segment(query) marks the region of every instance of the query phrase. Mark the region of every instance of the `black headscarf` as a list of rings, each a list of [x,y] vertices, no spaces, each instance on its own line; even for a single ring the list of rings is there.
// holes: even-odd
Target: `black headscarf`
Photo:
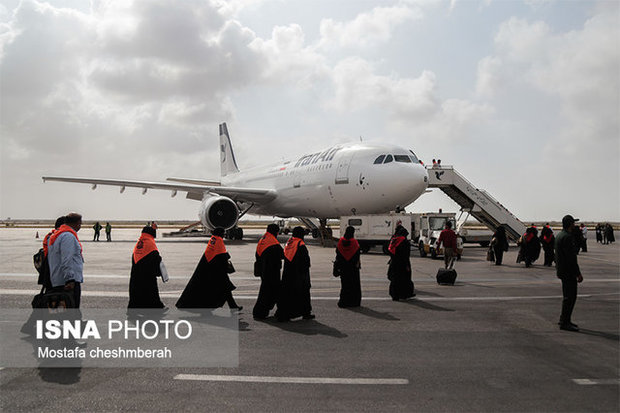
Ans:
[[[354,237],[355,229],[353,226],[348,226],[345,231],[344,238],[346,239],[350,239]]]
[[[277,237],[277,236],[279,232],[279,226],[276,224],[269,224],[266,231],[271,234]]]
[[[156,230],[150,226],[148,226],[148,225],[144,227],[141,232],[144,233],[146,233],[151,235],[154,237],[156,237]]]
[[[298,226],[293,229],[292,234],[293,237],[303,239],[305,234],[303,227],[299,226]]]

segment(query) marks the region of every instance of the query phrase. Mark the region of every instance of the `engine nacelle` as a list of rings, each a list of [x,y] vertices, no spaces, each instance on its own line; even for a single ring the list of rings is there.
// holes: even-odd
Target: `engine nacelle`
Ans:
[[[239,211],[235,202],[229,198],[223,196],[213,195],[203,199],[199,212],[199,217],[201,222],[206,229],[211,230],[218,227],[221,227],[227,230],[234,227],[238,223]]]

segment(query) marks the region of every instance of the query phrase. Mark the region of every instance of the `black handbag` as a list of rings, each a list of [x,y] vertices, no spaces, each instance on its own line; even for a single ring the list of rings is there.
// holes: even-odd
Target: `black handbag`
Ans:
[[[253,273],[255,277],[260,277],[261,275],[261,265],[258,260],[254,262]]]
[[[338,277],[341,275],[342,271],[342,270],[338,262],[339,261],[334,261],[333,264],[333,275],[334,277]]]
[[[44,292],[45,287],[43,287],[40,293],[34,296],[31,304],[33,308],[46,308],[50,309],[71,308],[75,308],[75,303],[72,292],[61,290],[55,290]]]
[[[227,268],[227,270],[226,270],[228,274],[234,273],[236,271],[231,261],[228,261]]]

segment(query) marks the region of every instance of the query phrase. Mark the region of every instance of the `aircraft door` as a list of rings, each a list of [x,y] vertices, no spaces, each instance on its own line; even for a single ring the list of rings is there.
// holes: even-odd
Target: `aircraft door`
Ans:
[[[335,181],[335,184],[349,184],[349,179],[348,175],[351,162],[354,156],[354,152],[348,153],[345,152],[338,161],[338,164]]]

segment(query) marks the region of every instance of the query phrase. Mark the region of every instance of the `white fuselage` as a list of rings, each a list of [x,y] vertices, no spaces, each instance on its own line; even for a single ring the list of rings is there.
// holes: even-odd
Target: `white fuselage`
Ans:
[[[251,213],[266,215],[330,218],[336,218],[343,215],[381,213],[393,210],[398,206],[403,208],[424,193],[428,184],[427,172],[412,152],[397,146],[385,144],[356,143],[352,144],[335,145],[321,152],[310,153],[295,160],[287,161],[268,167],[260,167],[223,176],[220,183],[224,186],[273,189],[277,194],[276,198],[264,204],[257,204],[251,209]],[[385,155],[384,163],[375,163],[380,155]]]

